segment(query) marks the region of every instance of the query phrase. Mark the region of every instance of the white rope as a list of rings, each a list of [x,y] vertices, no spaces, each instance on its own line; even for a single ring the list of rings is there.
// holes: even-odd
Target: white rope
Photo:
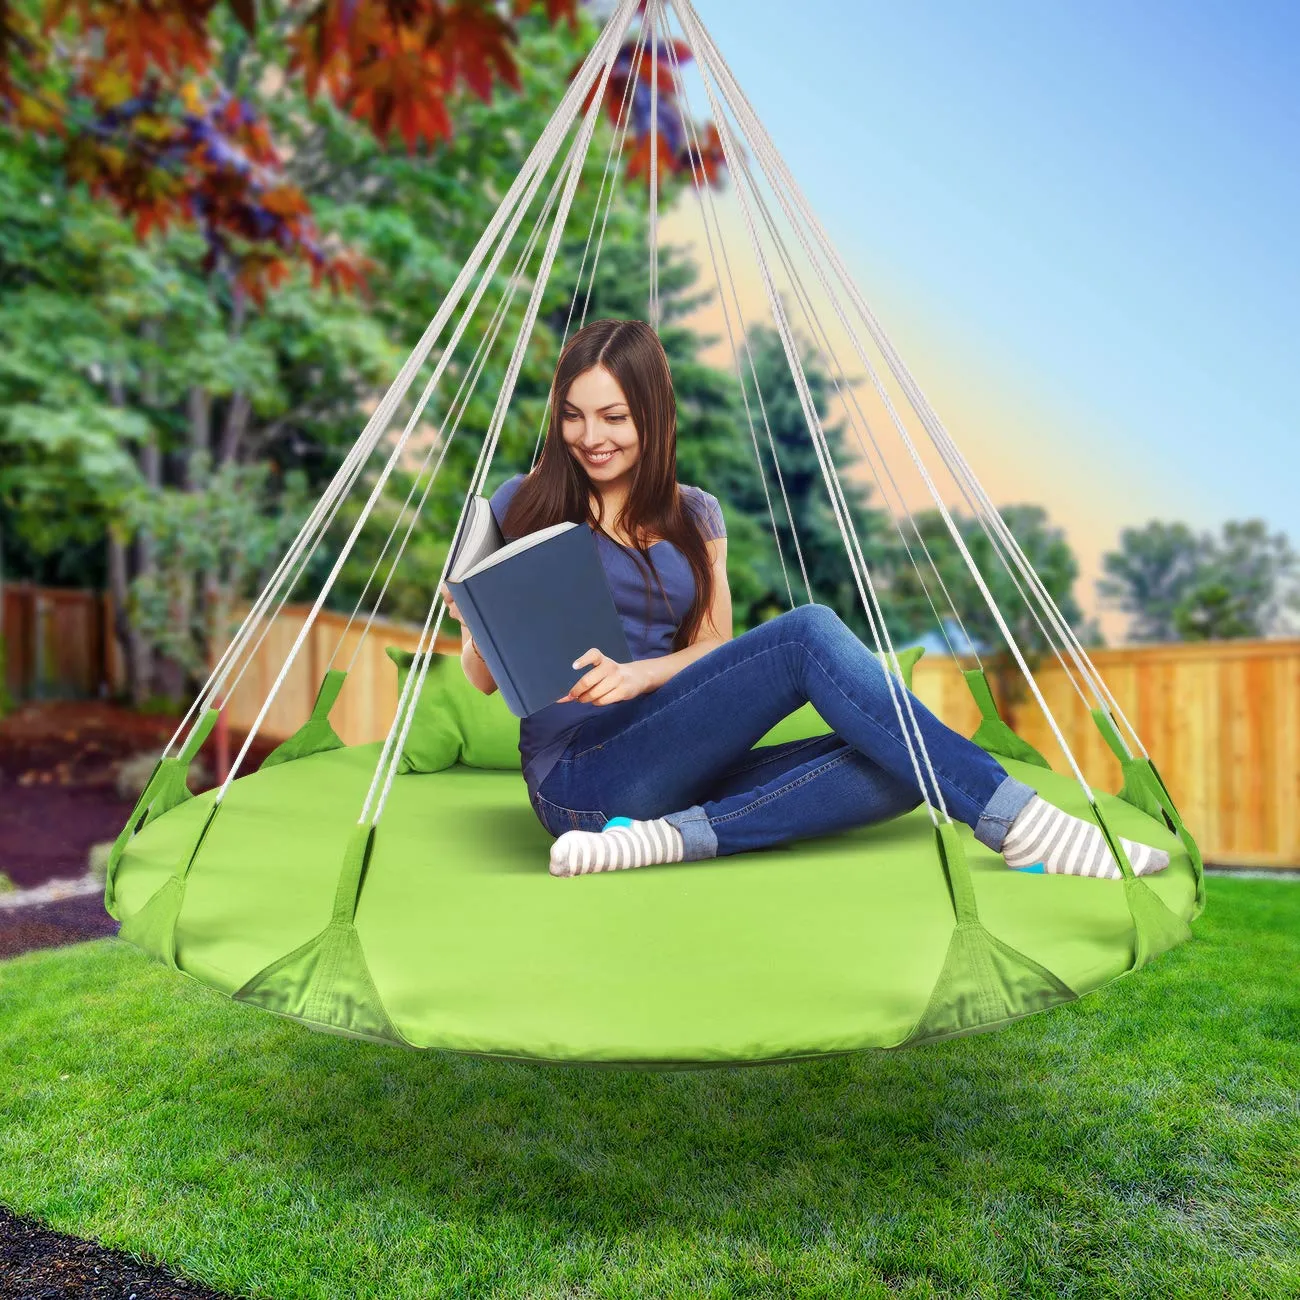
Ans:
[[[525,352],[532,333],[581,173],[596,121],[603,107],[603,97],[616,53],[637,4],[637,0],[623,0],[601,35],[603,40],[612,34],[614,49],[601,71],[599,88],[583,122],[568,161],[568,177],[516,344],[470,487],[462,506],[458,535],[470,501],[478,493],[490,467]],[[410,668],[394,722],[389,732],[359,820],[363,825],[369,817],[377,783],[387,766],[372,818],[377,821],[382,815],[414,715],[413,701],[419,698],[432,657],[432,649],[445,608],[440,593],[453,552],[449,548],[414,659]],[[429,624],[438,609],[432,641],[425,645]]]
[[[292,647],[240,751],[235,764],[218,793],[217,802],[221,801],[310,631],[314,621],[424,409],[497,268],[575,116],[577,105],[596,77],[594,62],[575,81],[530,156],[527,183],[521,186],[517,180],[506,197],[512,201],[523,188],[525,196],[510,216],[506,232],[495,251],[421,398],[376,483],[352,531]],[[503,203],[476,248],[476,255],[462,271],[448,299],[441,306],[421,345],[426,354],[482,260],[481,251],[496,237],[506,216]],[[404,367],[401,391],[405,392],[418,365]],[[598,41],[595,50],[604,55],[605,42]]]
[[[600,85],[567,160],[568,175],[561,202],[510,363],[457,526],[459,536],[470,500],[479,490],[490,467],[527,344],[531,338],[544,290],[547,284],[602,102],[615,53],[602,72]],[[382,815],[414,714],[414,701],[420,696],[432,657],[432,649],[445,610],[440,593],[453,553],[449,548],[402,696],[359,819],[364,823],[369,815],[377,784],[387,766],[372,817],[377,821]],[[619,40],[631,17],[633,0],[628,0],[610,21],[607,31],[618,24]],[[430,620],[437,609],[432,640],[426,645]]]
[[[995,551],[999,556],[1070,682],[1086,706],[1091,707],[1085,695],[1018,581],[1002,551],[1004,547],[1035,595],[1081,675],[1088,683],[1098,704],[1107,712],[1104,698],[1125,723],[1143,756],[1147,756],[1140,737],[1124,715],[1106,683],[1035,569],[1001,513],[971,471],[963,456],[934,416],[936,427],[926,427],[958,483],[966,482],[977,495],[972,507]],[[929,405],[921,391],[915,386],[912,401],[919,414]],[[1117,737],[1127,756],[1132,757],[1132,751],[1117,728]],[[971,495],[962,487],[968,503]]]
[[[358,439],[302,527],[216,664],[164,749],[163,757],[169,753],[193,717],[204,712],[223,691],[231,669],[251,639],[255,627],[279,592],[287,572],[297,564],[298,571],[280,596],[276,611],[249,656],[250,660],[303,573],[322,536],[373,448],[364,448],[364,436]]]
[[[1093,802],[1094,796],[1039,688],[1016,641],[919,454],[898,415],[856,332],[849,323],[837,296],[832,292],[819,263],[814,260],[814,268],[878,393],[917,469],[929,489],[951,535],[1029,685],[1087,797]],[[797,207],[802,212],[806,206],[783,161],[752,110],[744,111],[747,104],[737,86],[728,101],[740,122],[749,126],[748,136],[762,164],[768,157],[788,185]],[[723,85],[736,83],[722,56],[699,24],[702,34],[700,50],[708,50],[707,64]],[[824,252],[838,269],[843,265],[831,244],[809,213],[804,212],[805,219],[818,236]],[[774,190],[792,224],[797,226],[781,191],[772,179],[769,166],[764,166]],[[846,270],[840,269],[840,277],[856,300],[861,299]],[[695,15],[690,0],[676,0],[679,13]],[[862,302],[860,310],[867,310]]]
[[[755,127],[755,138],[762,152],[768,155],[790,189],[795,201],[826,253],[839,278],[844,285],[891,369],[913,402],[923,423],[938,446],[941,439],[946,439],[948,445],[960,458],[968,477],[982,497],[987,501],[987,496],[931,408],[869,308],[826,233],[798,186],[784,161],[779,155],[753,109],[711,38],[705,31],[704,39],[721,65],[727,81],[746,110],[746,115]],[[1030,575],[1049,613],[1059,628],[1076,661],[1081,657],[1087,669],[1081,668],[1094,684],[1094,690],[1100,688],[1123,719],[1141,749],[1141,742],[1136,732],[1128,722],[1083,648],[1056,608],[1054,602],[998,512],[989,502],[1000,528]],[[1053,717],[1039,696],[1039,701],[1050,724],[1056,730]],[[1031,674],[1026,673],[1031,685],[1038,694]],[[1063,746],[1073,766],[1073,758],[1067,747]],[[940,438],[935,437],[936,426],[940,432]],[[856,334],[850,332],[857,346]]]
[[[439,451],[438,459],[409,518],[406,529],[380,590],[370,609],[348,665],[350,672],[368,636],[381,605],[408,547],[414,528],[441,470],[452,440],[459,428],[517,292],[525,266],[531,258],[540,234],[541,226],[547,219],[558,194],[560,180],[558,176],[550,191],[540,217],[516,263],[515,268],[451,403],[436,442],[431,443],[399,514],[348,621],[337,641],[327,669],[331,667],[343,644],[396,533],[405,517],[435,450]]]
[[[889,635],[868,570],[848,519],[847,507],[789,324],[770,272],[753,219],[746,193],[744,169],[735,167],[731,160],[735,150],[730,127],[713,92],[708,61],[701,59],[701,43],[694,34],[696,22],[692,7],[677,0],[676,7],[688,40],[700,64],[702,79],[719,134],[729,171],[737,183],[737,194],[768,299],[792,372],[846,552],[878,652],[884,652],[880,634],[883,630],[888,653],[887,664],[896,662]],[[951,820],[907,692],[896,679],[893,672],[886,670],[885,678],[917,781],[933,823],[938,825],[917,759],[918,745],[931,781],[936,800],[946,820]],[[899,699],[900,692],[918,742],[914,745]]]
[[[580,326],[584,325],[595,286],[595,278],[614,197],[613,159],[617,158],[621,163],[628,127],[630,123],[635,77],[629,74],[615,121],[581,259],[575,281],[574,294],[569,303],[559,346],[561,352],[568,340],[577,303],[581,300],[583,304]],[[548,392],[547,406],[540,419],[530,465],[530,473],[535,466],[549,422],[552,393]],[[585,294],[582,289],[583,276],[598,218],[600,221],[600,231]],[[634,70],[642,53],[646,32],[642,24],[633,53],[630,67]]]
[[[940,452],[977,521],[981,524],[996,557],[1000,560],[1049,648],[1053,651],[1069,682],[1087,707],[1088,701],[1057,646],[1052,634],[1044,625],[1032,601],[1021,586],[997,537],[992,533],[983,517],[983,509],[978,501],[972,501],[970,493],[957,469],[949,465],[941,447]],[[848,385],[849,401],[864,425],[875,450],[936,578],[948,601],[949,607],[982,671],[983,665],[973,640],[967,631],[950,593],[910,510],[906,506],[887,459],[880,448],[871,425],[862,411],[853,386]],[[843,372],[818,314],[804,292],[779,233],[764,203],[761,208],[766,218],[770,237],[776,243],[795,289],[804,298],[804,310],[821,334],[824,346],[835,360],[834,367],[830,367],[822,350],[823,363],[827,364],[837,391],[843,402],[844,392],[835,371]],[[931,596],[922,571],[901,528],[895,520],[905,550],[918,575],[926,598],[956,664],[958,657]],[[863,444],[860,430],[850,412],[850,423],[858,438],[860,447],[879,483],[879,478],[874,459]],[[814,261],[814,255],[802,230],[795,224],[795,230],[810,261]],[[1041,586],[1037,573],[1029,565],[1029,575]],[[1010,535],[1004,520],[996,514],[1002,529]],[[1028,561],[1022,558],[1018,562],[1023,574]],[[976,489],[983,491],[976,482]]]
[[[577,289],[581,290],[582,271],[585,267],[591,244],[591,236],[595,228],[595,221],[599,215],[599,206],[606,182],[610,180],[610,201],[614,196],[614,188],[611,177],[612,160],[621,153],[620,137],[616,130],[611,134],[610,147],[607,152],[599,190],[597,197],[597,204],[593,210],[584,248],[582,248],[582,260],[578,266]],[[525,251],[525,258],[531,260],[533,250],[554,204],[568,172],[569,165],[574,164],[577,156],[578,143],[576,139],[569,150],[567,159],[556,176],[542,213],[529,235],[528,246]],[[369,814],[369,801],[373,796],[379,773],[392,752],[390,744],[398,734],[400,722],[405,707],[413,707],[413,700],[420,697],[415,689],[410,693],[404,692],[400,696],[389,734],[385,739],[385,744],[376,768],[376,776],[372,777],[372,783],[367,793],[367,804],[363,808],[362,820]],[[434,617],[434,612],[442,598],[442,581],[439,580],[433,601],[425,618],[424,628],[421,629],[421,637],[417,645],[417,655],[421,654],[425,634],[428,630],[430,617]],[[484,465],[484,456],[487,455],[487,465],[482,470],[481,477],[477,470],[471,479],[483,481],[490,467],[489,447],[485,438],[478,455],[478,464]],[[623,116],[623,109],[628,109],[630,102],[630,93],[634,84],[633,78],[629,78],[624,88],[623,103],[620,108],[620,117],[624,122],[624,129],[629,118]],[[438,611],[434,621],[433,644],[437,643],[438,630],[442,624],[442,618],[444,607]],[[461,522],[464,518],[464,511],[474,494],[473,485],[461,507]],[[422,685],[422,677],[416,680],[415,673],[408,673],[408,686]],[[568,317],[565,323],[565,337],[567,337],[569,324],[573,317],[573,301],[569,305]],[[591,282],[594,286],[595,262],[591,268]],[[422,660],[412,660],[412,668],[419,667]],[[576,161],[576,165],[581,166],[585,159],[585,155]],[[611,56],[611,63],[617,59],[617,50]],[[545,429],[545,413],[543,413],[542,425]],[[394,764],[400,763],[400,757],[394,759]],[[516,286],[511,285],[511,297]],[[606,207],[606,220],[608,220],[608,207]],[[599,261],[599,246],[596,253]],[[459,535],[460,522],[456,531]],[[448,560],[452,553],[448,550]],[[395,752],[400,756],[400,748]],[[640,43],[636,52],[640,52]],[[602,225],[602,240],[604,230]]]
[[[812,300],[804,287],[767,204],[760,199],[759,209],[805,317],[813,332],[813,340],[821,364],[833,384],[837,396],[845,408],[862,453],[888,504],[893,499],[885,489],[876,466],[877,456],[898,502],[898,509],[909,521],[948,603],[952,615],[979,662],[979,657],[946,585],[877,441],[874,430],[858,402],[854,385],[848,382],[847,376]],[[923,593],[953,659],[954,665],[959,667],[959,657],[932,597],[921,567],[912,551],[897,514],[891,505],[890,514],[906,553],[921,582]],[[865,427],[876,456],[867,448],[858,424],[859,419]],[[750,185],[757,194],[758,187],[747,162],[742,159]]]
[[[1004,520],[967,466],[965,475],[953,462],[947,450],[927,423],[925,413],[917,401],[915,385],[909,385],[905,376],[899,373],[898,368],[890,362],[890,358],[882,345],[882,354],[890,365],[892,371],[908,395],[923,424],[930,433],[942,460],[951,473],[963,497],[972,510],[973,516],[984,532],[997,559],[1001,562],[1018,594],[1024,602],[1027,609],[1047,644],[1059,662],[1068,681],[1088,708],[1088,701],[1068,664],[1063,657],[1052,634],[1045,626],[1029,595],[1025,592],[997,535],[991,531],[986,516],[986,510],[991,511],[997,527],[1002,535],[1011,541],[1011,553],[1022,574],[1047,602],[1050,608],[1044,608],[1050,619],[1055,622],[1063,644],[1070,652],[1081,672],[1087,675],[1070,644],[1074,634],[1057,611],[1054,617],[1053,613],[1056,608],[1054,602]],[[803,232],[795,225],[806,251],[812,261],[813,256]],[[1054,719],[1040,697],[1040,703],[1050,724],[1054,724]],[[982,505],[980,499],[972,500],[971,487],[978,493],[984,504]],[[881,330],[881,339],[876,340],[879,346],[882,340],[888,346],[888,341]],[[1026,665],[1022,662],[1022,668],[1028,677],[1033,677]],[[998,612],[990,596],[990,607]],[[1063,748],[1068,752],[1068,747],[1063,744]],[[1017,649],[1012,642],[1013,652]],[[936,576],[939,576],[936,565]]]
[[[420,470],[416,477],[408,494],[402,510],[390,531],[384,547],[372,568],[366,584],[359,599],[354,606],[352,613],[342,632],[336,642],[334,650],[326,666],[326,672],[332,667],[361,606],[386,552],[398,528],[422,475],[427,467],[433,452],[440,445],[434,442],[426,454]],[[287,586],[280,598],[275,612],[270,619],[266,621],[256,642],[247,656],[235,679],[226,690],[227,698],[233,696],[248,669],[255,661],[256,652],[273,626],[290,595],[293,588],[300,579],[302,573],[319,543],[319,538],[317,543],[313,545],[311,553],[306,557],[300,570],[294,581]],[[380,601],[387,588],[387,582],[377,599],[374,607],[366,624],[356,651],[359,652],[361,643],[364,642],[365,636],[369,631]],[[326,529],[335,516],[344,498],[340,497],[330,514],[330,518],[326,522]],[[453,404],[458,400],[465,387],[465,379],[463,378],[455,400],[453,398]],[[439,459],[439,467],[448,445],[445,441],[442,445],[442,454]],[[349,672],[355,662],[356,654],[354,652],[353,658],[348,667]],[[424,497],[426,497],[432,481],[426,487]],[[408,540],[411,530],[408,525],[406,536]],[[435,467],[434,475],[435,479],[439,468]],[[353,474],[353,483],[358,475]],[[476,353],[476,362],[479,357]],[[403,551],[406,546],[403,542]],[[399,559],[402,552],[399,550]],[[393,571],[390,570],[390,578]]]
[[[480,490],[490,468],[527,345],[531,339],[543,294],[547,284],[580,177],[595,124],[602,109],[604,93],[613,63],[613,55],[601,74],[600,85],[571,151],[567,181],[530,299],[473,478],[463,506],[458,533],[470,500]],[[381,817],[414,715],[413,705],[402,717],[399,706],[400,734],[392,747],[387,770],[374,812],[374,819]],[[432,644],[436,643],[437,627],[445,610],[445,605],[438,612],[432,641],[426,649],[424,634],[405,683],[412,701],[419,698],[432,657]],[[611,27],[621,19],[619,29],[620,39],[632,16],[632,0],[628,1],[609,23]],[[441,604],[441,589],[451,557],[449,550],[425,627],[426,633],[433,610]],[[363,822],[368,813],[374,787],[373,781],[362,814]],[[396,718],[388,740],[399,725]]]
[[[242,624],[164,750],[168,753],[188,724],[220,694],[231,667],[244,650],[287,573],[305,551],[299,574],[304,570],[330,521],[386,430],[392,412],[432,348],[505,217],[523,191],[549,144],[544,133],[500,204],[446,299],[378,406],[270,580],[246,616]],[[591,83],[604,47],[598,41],[585,59],[551,121],[557,121],[565,112],[571,122],[578,103]],[[232,770],[233,774],[247,749],[245,745]],[[554,156],[553,151],[546,159],[546,167]],[[276,615],[285,602],[281,599]]]
[[[401,746],[394,747],[399,735],[402,720],[407,710],[413,711],[423,680],[416,671],[424,662],[426,638],[430,647],[435,644],[445,608],[442,596],[442,587],[454,556],[470,502],[475,494],[475,486],[489,446],[489,440],[486,436],[481,444],[469,487],[463,500],[455,529],[417,644],[416,654],[403,689],[399,695],[398,706],[383,745],[359,819],[364,824],[381,784],[382,775],[391,757],[395,769],[400,762]],[[577,156],[579,140],[575,138],[559,171],[558,180],[566,177]],[[432,621],[432,638],[428,637]]]
[[[717,253],[720,247],[743,345],[809,604],[814,600],[774,438],[771,429],[748,339],[748,333],[711,190],[702,171],[702,152],[671,31],[666,21],[666,46],[681,99],[681,116],[688,135],[687,152],[691,164],[693,187],[700,208],[707,246],[719,294],[729,344],[773,535],[774,544],[791,608],[796,605],[754,424],[747,386],[733,330],[730,305]],[[714,247],[713,228],[717,228],[717,248]]]
[[[650,279],[649,323],[657,334],[660,326],[660,312],[658,274],[658,181],[659,168],[658,147],[659,134],[658,127],[658,42],[659,0],[647,0],[646,19],[650,26],[651,59],[650,78],[650,165],[649,188],[649,233]]]
[[[166,756],[191,720],[222,693],[231,668],[247,647],[254,631],[275,598],[285,575],[297,564],[298,572],[278,603],[273,619],[277,617],[294,585],[301,576],[334,517],[387,428],[392,413],[432,347],[505,217],[537,166],[547,141],[544,133],[511,186],[438,313],[375,411],[265,588],[259,596],[165,748]],[[588,55],[551,121],[556,121],[567,111],[571,122],[574,109],[590,80],[601,47],[599,41]],[[270,627],[265,628],[240,672],[239,681]],[[232,772],[236,771],[248,746],[244,746]]]

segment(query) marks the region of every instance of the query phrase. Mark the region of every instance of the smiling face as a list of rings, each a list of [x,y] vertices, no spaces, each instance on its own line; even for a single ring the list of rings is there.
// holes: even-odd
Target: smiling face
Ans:
[[[578,375],[573,381],[561,406],[562,431],[566,447],[596,487],[606,487],[630,473],[640,454],[640,440],[624,393],[614,375],[601,364]]]

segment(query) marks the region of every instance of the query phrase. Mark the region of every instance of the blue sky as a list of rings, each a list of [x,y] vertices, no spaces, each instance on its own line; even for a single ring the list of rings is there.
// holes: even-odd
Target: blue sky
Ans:
[[[1300,400],[1300,168],[1299,7],[1270,4],[1060,3],[936,0],[902,6],[829,0],[697,0],[696,7],[839,248],[922,382],[940,367],[963,374],[1006,414],[1007,438],[995,455],[1028,458],[1037,499],[1077,530],[1080,482],[1095,496],[1116,483],[1105,529],[1160,516],[1214,528],[1225,519],[1261,516],[1300,545]],[[939,413],[980,472],[982,459],[964,438],[959,399],[949,396]],[[1075,461],[1093,466],[1081,479],[1068,472]]]

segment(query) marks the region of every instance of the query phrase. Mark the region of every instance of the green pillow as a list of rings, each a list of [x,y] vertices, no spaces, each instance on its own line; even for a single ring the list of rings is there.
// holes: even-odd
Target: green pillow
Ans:
[[[758,746],[812,738],[830,733],[832,729],[821,717],[809,701],[785,717],[759,739]],[[922,645],[895,652],[905,685],[911,690],[913,668],[925,651]]]
[[[519,747],[520,720],[511,713],[499,690],[487,696],[467,680],[458,655],[434,653],[431,658],[401,757],[399,772],[437,772],[459,762],[469,767],[520,771],[522,766]],[[390,646],[385,651],[397,666],[399,696],[415,656],[413,652]]]
[[[457,655],[433,654],[399,764],[399,772],[436,772],[458,763],[482,769],[522,770],[519,748],[519,720],[510,711],[499,691],[486,696],[467,680]],[[824,735],[833,730],[808,702],[772,727],[756,744],[767,745]],[[925,651],[919,646],[896,652],[905,684],[911,689],[913,667]],[[385,650],[398,668],[399,695],[415,654],[389,645]]]

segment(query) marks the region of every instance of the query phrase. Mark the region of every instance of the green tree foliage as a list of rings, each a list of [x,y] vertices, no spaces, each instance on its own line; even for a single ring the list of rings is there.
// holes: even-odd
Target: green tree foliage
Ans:
[[[139,499],[194,488],[193,457],[207,454],[216,465],[262,462],[277,473],[305,447],[303,428],[328,427],[333,435],[367,388],[392,376],[399,356],[362,302],[311,289],[303,272],[260,312],[246,316],[243,301],[201,273],[202,241],[196,233],[178,230],[140,244],[123,221],[66,180],[48,141],[14,140],[0,155],[0,486],[10,559],[80,551],[98,541],[104,560],[66,578],[97,584],[107,573],[121,618],[131,608],[130,583],[153,584],[158,545],[132,522],[150,517],[150,506]],[[155,683],[153,656],[141,628],[121,626],[136,696],[183,689],[181,682]],[[196,591],[210,586],[207,574],[195,573]]]
[[[261,0],[35,0],[9,0],[0,6],[0,117],[29,133],[59,140],[65,172],[131,222],[139,237],[180,224],[200,231],[207,247],[203,270],[221,275],[261,306],[296,261],[311,268],[312,282],[354,288],[364,284],[368,263],[319,233],[309,196],[284,177],[282,142],[273,138],[257,102],[233,89],[244,53],[255,41],[270,40],[281,54],[277,75],[311,99],[319,93],[382,139],[404,142],[409,151],[452,134],[449,98],[458,86],[490,101],[498,82],[518,85],[511,14],[532,10],[534,0],[516,0],[505,12],[499,0],[458,0],[450,8],[439,0]],[[546,0],[546,17],[574,21],[575,0]],[[670,151],[660,162],[673,170],[685,163]]]
[[[132,494],[127,503],[128,522],[151,540],[156,560],[132,585],[130,609],[131,620],[161,652],[184,672],[190,684],[205,678],[210,667],[212,629],[231,627],[235,603],[280,556],[306,512],[303,475],[293,472],[278,500],[272,498],[269,469],[263,464],[241,465],[229,462],[214,471],[206,454],[197,455],[190,465],[191,483],[187,489]]]
[[[1210,533],[1196,534],[1187,524],[1156,521],[1121,532],[1120,547],[1102,558],[1106,577],[1097,583],[1100,596],[1131,616],[1129,637],[1138,642],[1264,637],[1289,631],[1300,608],[1300,561],[1284,533],[1271,533],[1263,520],[1227,521],[1219,538]]]
[[[1178,640],[1174,611],[1198,581],[1208,558],[1209,539],[1195,534],[1185,523],[1152,521],[1143,527],[1122,530],[1119,549],[1105,554],[1101,565],[1106,576],[1097,583],[1100,596],[1131,616],[1129,638],[1139,643]]]
[[[907,534],[915,559],[925,566],[920,572],[903,556],[901,542],[896,552],[889,598],[895,614],[915,637],[937,630],[935,609],[944,620],[944,628],[960,653],[968,642],[979,654],[1004,714],[1026,697],[1027,685],[993,613],[937,508],[915,514],[916,527],[935,564],[932,570],[913,534]],[[1073,593],[1079,566],[1063,530],[1051,523],[1043,506],[1018,504],[1000,508],[1000,513],[1065,620],[1085,644],[1101,641],[1095,625],[1084,619]],[[1052,647],[1035,617],[1036,612],[1046,630],[1054,631],[1035,600],[1033,611],[1015,585],[1029,591],[1017,569],[1014,581],[977,518],[950,511],[966,548],[1031,670],[1035,669]]]
[[[215,552],[200,535],[181,540],[177,530],[205,527],[212,507],[205,476],[224,484],[228,467],[262,467],[256,509],[280,510],[284,477],[300,470],[312,501],[331,478],[453,282],[597,32],[591,20],[555,27],[553,11],[519,23],[519,92],[484,99],[465,90],[448,97],[456,129],[436,145],[413,150],[387,145],[327,97],[310,98],[301,83],[276,76],[287,60],[283,25],[262,23],[253,39],[234,33],[212,71],[220,92],[264,119],[285,153],[285,182],[308,194],[324,235],[358,249],[376,269],[369,301],[326,294],[300,266],[260,308],[206,267],[206,240],[198,229],[157,230],[143,243],[125,220],[69,182],[56,142],[39,133],[13,136],[0,158],[0,422],[0,521],[20,562],[45,573],[48,557],[87,557],[62,580],[112,584],[136,696],[194,687],[194,619],[208,620],[231,571],[249,575],[249,592],[270,572],[264,564],[193,572],[190,593],[178,591],[177,558],[200,565]],[[422,619],[499,389],[541,250],[533,254],[499,340],[483,370],[382,612]],[[528,463],[599,189],[612,126],[601,118],[486,489]],[[435,438],[549,189],[549,177],[489,289],[378,510],[345,568],[330,603],[349,610],[358,599],[426,449]],[[682,477],[705,481],[714,442],[729,431],[734,385],[694,362],[698,342],[681,324],[695,269],[669,253],[663,256],[665,335],[692,435]],[[649,290],[645,179],[617,185],[588,314],[644,315]],[[316,594],[430,371],[427,366],[295,594]],[[253,553],[264,531],[249,518],[244,532]],[[665,205],[678,184],[670,173],[660,179]],[[230,629],[211,624],[218,644]]]
[[[149,424],[142,413],[115,406],[109,396],[111,357],[123,351],[110,313],[132,270],[117,258],[123,247],[117,224],[67,193],[45,147],[36,142],[14,142],[0,152],[0,485],[9,576],[28,577],[24,560],[102,543],[107,512],[120,503],[138,479],[132,449],[146,439]]]
[[[596,35],[585,17],[576,32],[535,19],[520,23],[520,91],[485,103],[468,96],[456,104],[456,131],[425,159],[386,150],[354,123],[319,104],[301,115],[277,104],[277,128],[299,132],[294,153],[295,176],[351,244],[363,247],[380,268],[375,281],[386,286],[371,308],[388,336],[413,344],[445,296],[562,95],[569,72]],[[330,605],[349,612],[364,595],[364,610],[387,582],[381,614],[423,622],[502,385],[550,226],[544,228],[498,338],[469,394],[460,422],[432,485],[420,466],[431,449],[430,470],[437,465],[452,404],[540,213],[558,164],[536,196],[412,440],[414,451],[390,480],[331,594]],[[602,184],[614,126],[602,118],[596,128],[486,484],[486,495],[512,474],[529,469],[543,424],[551,377],[565,331],[602,316],[646,317],[649,292],[648,198],[645,181],[627,181],[614,163],[612,196]],[[682,321],[703,298],[693,287],[699,270],[676,249],[660,249],[661,334],[674,374],[680,413],[679,477],[704,483],[734,455],[736,385],[697,360],[703,342]],[[358,485],[298,590],[315,592],[332,566],[365,498]],[[319,488],[340,462],[365,421],[355,418],[331,439],[307,432],[302,439],[319,450],[313,486]],[[416,500],[430,487],[399,567],[392,569],[394,546],[366,586],[395,525],[399,543],[411,522],[402,505],[414,485]],[[671,204],[682,182],[661,177],[661,203]],[[431,360],[412,388],[417,395],[432,372]],[[371,483],[381,464],[378,452],[366,471]],[[394,437],[414,404],[393,420]]]

